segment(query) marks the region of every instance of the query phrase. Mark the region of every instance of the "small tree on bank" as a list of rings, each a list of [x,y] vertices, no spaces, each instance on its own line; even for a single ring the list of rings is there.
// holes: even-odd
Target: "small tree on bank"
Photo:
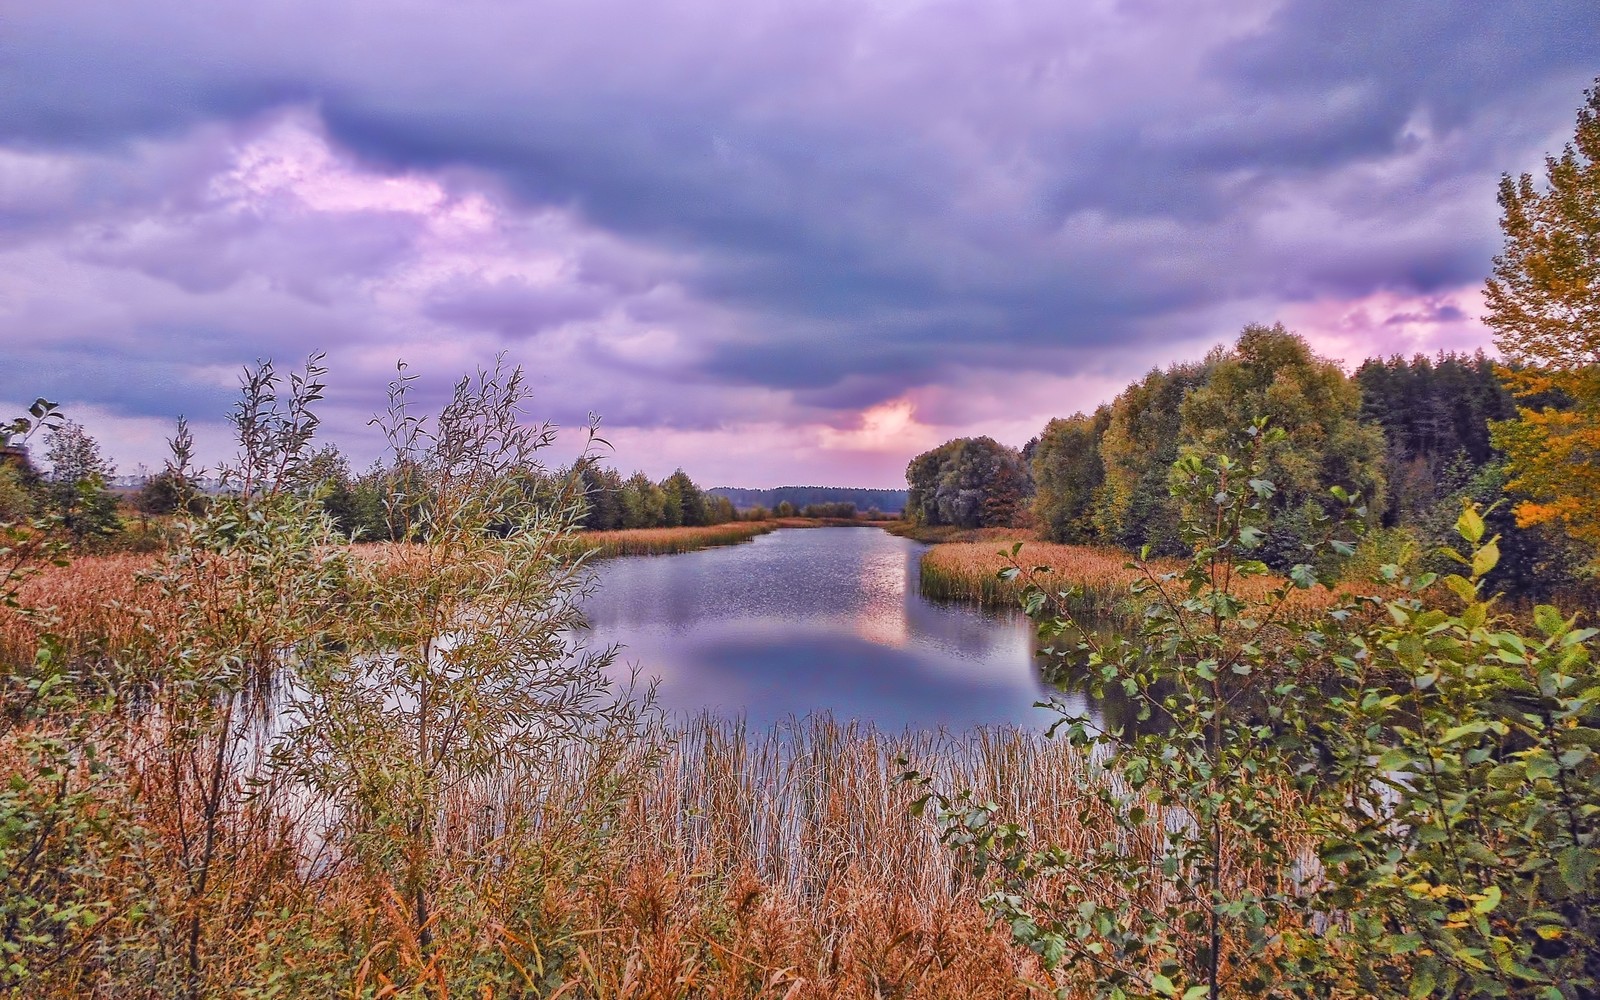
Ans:
[[[121,529],[116,499],[106,486],[115,473],[114,467],[104,456],[99,445],[79,423],[68,420],[51,427],[47,433],[45,458],[49,466],[44,493],[47,509],[58,518],[75,544],[81,546],[113,534]]]

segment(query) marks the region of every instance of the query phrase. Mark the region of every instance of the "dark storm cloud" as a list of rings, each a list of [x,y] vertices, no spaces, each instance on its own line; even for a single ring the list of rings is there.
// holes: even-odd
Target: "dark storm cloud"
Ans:
[[[6,364],[0,366],[0,398],[26,401],[41,396],[55,400],[103,400],[114,403],[121,412],[133,416],[148,416],[168,420],[183,411],[217,416],[225,412],[235,397],[231,387],[192,383],[177,366],[145,357],[106,351],[102,347],[91,350],[25,345],[8,352]]]
[[[597,289],[581,287],[543,290],[513,277],[495,281],[457,281],[437,291],[424,307],[424,315],[452,324],[495,331],[513,340],[523,339],[546,329],[574,321],[595,318],[603,312],[609,299]]]
[[[1400,4],[1368,0],[1335,3],[1282,5],[1261,34],[1219,48],[1211,60],[1217,74],[1258,95],[1324,95],[1353,86],[1369,119],[1420,109],[1432,114],[1443,128],[1468,126],[1484,108],[1541,90],[1548,82],[1572,75],[1591,76],[1597,71],[1597,41],[1600,37],[1600,7],[1587,0],[1554,0],[1532,4],[1462,4],[1446,0],[1429,0]],[[1381,151],[1381,144],[1353,140],[1344,154]]]
[[[536,281],[466,260],[415,296],[411,336],[436,344],[518,343],[594,326],[560,356],[618,374],[593,391],[626,419],[672,426],[714,427],[719,390],[750,419],[774,419],[769,389],[808,412],[856,411],[968,370],[1049,364],[1100,370],[1117,350],[1129,375],[1170,359],[1174,345],[1216,339],[1287,304],[1391,292],[1427,296],[1475,285],[1496,247],[1492,185],[1501,170],[1526,168],[1568,126],[1581,89],[1600,68],[1600,8],[1588,0],[1514,4],[1146,1],[1098,7],[1024,0],[751,2],[364,3],[188,4],[87,3],[12,9],[0,45],[0,149],[21,158],[0,163],[0,247],[59,231],[63,259],[138,274],[169,291],[137,286],[140,320],[186,309],[213,324],[237,295],[239,349],[246,357],[328,332],[374,346],[397,316],[363,306],[427,272],[434,217],[410,209],[298,214],[271,200],[222,201],[208,184],[235,140],[179,142],[203,129],[242,129],[291,108],[315,118],[333,148],[368,176],[462,175],[441,199],[481,181],[529,213],[564,212],[606,238],[572,250],[558,279]],[[72,178],[37,180],[9,201],[5,178],[50,155],[92,163]],[[140,412],[148,395],[95,374],[84,383]],[[85,312],[74,336],[112,320]],[[128,348],[151,365],[160,341]],[[598,326],[610,316],[636,325],[608,334]]]

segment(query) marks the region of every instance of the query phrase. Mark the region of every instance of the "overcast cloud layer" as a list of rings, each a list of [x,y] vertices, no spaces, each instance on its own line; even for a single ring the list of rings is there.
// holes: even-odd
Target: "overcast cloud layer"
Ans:
[[[534,373],[536,415],[571,424],[601,413],[621,467],[662,475],[681,464],[701,483],[898,485],[909,456],[952,435],[985,432],[1019,445],[1050,417],[1090,407],[1148,368],[1196,356],[1251,321],[1285,321],[1334,358],[1488,345],[1477,292],[1499,243],[1493,191],[1500,172],[1531,170],[1570,136],[1574,112],[1600,68],[1600,6],[1588,0],[1523,3],[920,0],[559,0],[536,4],[488,0],[0,3],[0,400],[58,397],[128,466],[159,461],[161,437],[178,411],[202,423],[216,456],[239,365],[327,350],[333,371],[330,429],[359,459],[375,452],[365,424],[398,357],[423,373],[434,399],[458,373],[505,353]]]

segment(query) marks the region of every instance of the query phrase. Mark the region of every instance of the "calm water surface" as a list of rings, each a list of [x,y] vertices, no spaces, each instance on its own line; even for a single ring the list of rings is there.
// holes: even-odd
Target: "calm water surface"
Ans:
[[[1042,727],[1049,719],[1031,704],[1044,693],[1033,662],[1031,625],[1021,616],[930,602],[917,592],[918,562],[926,546],[871,528],[781,529],[745,544],[678,555],[610,559],[597,565],[599,591],[584,605],[592,623],[591,645],[621,644],[621,662],[638,664],[645,676],[659,677],[661,701],[673,711],[747,717],[756,724],[826,710],[841,718],[860,718],[888,728],[1016,724]]]

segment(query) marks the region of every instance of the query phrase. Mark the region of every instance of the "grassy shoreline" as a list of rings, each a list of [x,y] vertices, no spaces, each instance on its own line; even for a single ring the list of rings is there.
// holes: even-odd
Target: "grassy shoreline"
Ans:
[[[573,545],[585,550],[593,550],[593,560],[622,556],[678,554],[713,547],[740,544],[784,525],[774,521],[736,521],[717,525],[647,528],[584,532],[574,537]]]
[[[1012,531],[1008,538],[996,534],[996,540],[935,543],[924,555],[920,567],[920,585],[923,595],[936,600],[961,601],[992,608],[1017,608],[1028,581],[1020,577],[1008,581],[999,579],[997,573],[1009,564],[1006,555],[1014,541],[1024,542],[1016,560],[1025,568],[1048,567],[1037,583],[1051,592],[1069,591],[1065,606],[1069,612],[1109,624],[1130,626],[1138,621],[1142,606],[1130,588],[1144,574],[1128,565],[1134,556],[1120,549],[1039,542],[1017,537],[1028,533]],[[1287,603],[1288,614],[1306,621],[1359,593],[1370,593],[1379,588],[1340,585],[1331,590],[1320,587],[1292,592]],[[1281,577],[1269,576],[1234,580],[1231,587],[1248,600],[1264,600],[1268,591],[1282,583]],[[1153,559],[1149,565],[1156,574],[1179,571],[1184,564],[1174,559]]]
[[[788,517],[754,521],[737,521],[707,526],[629,529],[584,532],[576,537],[576,544],[593,551],[592,560],[622,556],[679,554],[717,546],[736,545],[781,528],[872,527],[888,528],[901,523],[842,518],[813,518]]]

